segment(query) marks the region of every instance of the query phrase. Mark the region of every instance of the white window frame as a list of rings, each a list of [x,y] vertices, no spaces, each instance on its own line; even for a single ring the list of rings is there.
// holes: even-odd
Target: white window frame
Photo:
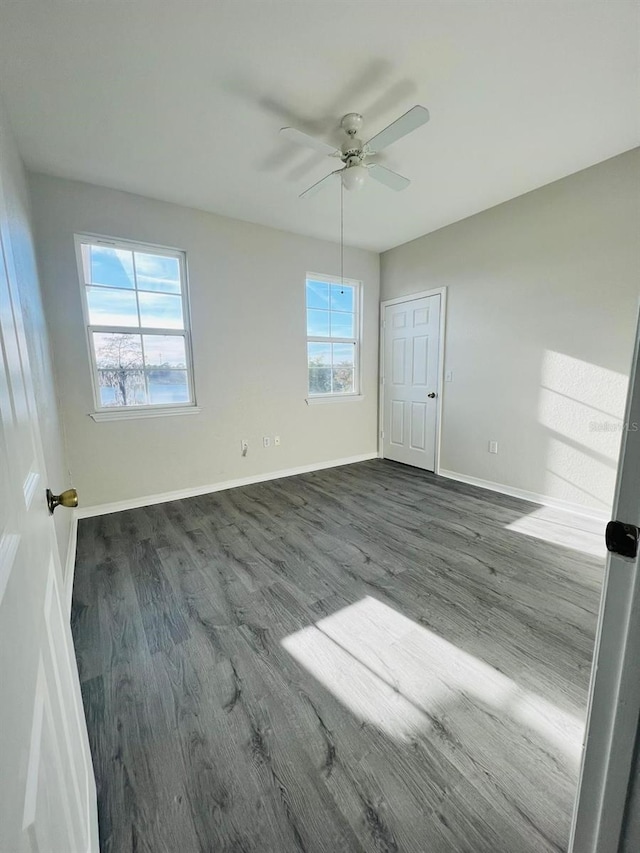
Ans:
[[[94,411],[88,414],[96,421],[102,421],[187,414],[196,414],[200,412],[196,402],[191,337],[191,328],[186,255],[184,251],[168,247],[88,233],[76,233],[74,237],[87,349],[94,402]],[[135,326],[98,325],[90,323],[87,295],[88,284],[85,280],[82,252],[82,245],[93,245],[139,252],[177,259],[179,263],[183,320],[183,329]],[[187,378],[190,401],[185,403],[171,403],[105,407],[101,405],[99,378],[92,336],[94,332],[111,332],[123,334],[156,335],[174,335],[184,338]]]
[[[343,284],[354,288],[355,309],[354,314],[355,338],[347,338],[327,336],[314,336],[306,335],[305,353],[306,363],[306,382],[307,392],[306,399],[308,404],[363,400],[361,368],[361,353],[363,330],[363,284],[361,280],[310,272],[307,272],[305,278],[305,330],[308,331],[307,314],[307,281],[312,280],[339,286]],[[354,344],[354,391],[349,393],[337,392],[332,392],[325,394],[310,394],[309,389],[308,343],[341,343]]]

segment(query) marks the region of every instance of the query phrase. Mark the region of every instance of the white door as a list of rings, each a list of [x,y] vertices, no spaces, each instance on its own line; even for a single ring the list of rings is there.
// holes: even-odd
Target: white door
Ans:
[[[435,454],[439,385],[439,347],[441,296],[437,294],[388,305],[384,308],[383,329],[384,349],[382,382],[383,404],[383,457],[431,471],[435,470]]]
[[[574,853],[616,853],[622,848],[621,841],[628,831],[638,832],[640,814],[625,814],[640,712],[640,577],[638,557],[608,553],[591,683],[585,744],[570,849]],[[640,522],[640,328],[639,324],[631,373],[613,513],[614,522],[607,527],[607,546],[633,552],[637,549],[636,539]],[[636,844],[624,850],[640,849]]]
[[[98,850],[95,785],[69,624],[61,605],[61,568],[45,497],[46,479],[32,383],[5,200],[0,183],[0,852],[10,853],[84,853]]]

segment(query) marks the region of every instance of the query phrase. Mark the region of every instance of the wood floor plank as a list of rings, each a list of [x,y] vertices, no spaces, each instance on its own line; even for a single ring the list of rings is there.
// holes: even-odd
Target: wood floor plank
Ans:
[[[129,564],[143,624],[150,652],[168,648],[187,639],[190,633],[180,607],[176,601],[174,593],[164,574],[160,560],[150,539],[136,539],[133,549]]]
[[[566,850],[581,742],[603,564],[595,522],[381,460],[372,461],[80,521],[72,620],[98,789],[102,853],[199,853],[221,851],[336,853],[561,853]]]

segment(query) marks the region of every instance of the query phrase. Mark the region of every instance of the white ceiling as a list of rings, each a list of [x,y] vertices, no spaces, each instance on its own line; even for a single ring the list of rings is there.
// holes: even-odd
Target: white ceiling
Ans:
[[[381,162],[413,179],[410,188],[398,194],[372,181],[359,193],[345,193],[345,242],[381,251],[640,145],[638,3],[621,0],[550,2],[519,0],[462,3],[280,0],[118,2],[114,0],[0,2],[0,85],[24,160],[36,170],[114,187],[300,233],[336,240],[339,233],[339,183],[312,199],[298,200],[298,193],[340,164],[278,138],[279,127],[290,124],[335,141],[340,117],[349,110],[364,113],[366,139],[417,102],[429,107],[432,121],[385,151]]]

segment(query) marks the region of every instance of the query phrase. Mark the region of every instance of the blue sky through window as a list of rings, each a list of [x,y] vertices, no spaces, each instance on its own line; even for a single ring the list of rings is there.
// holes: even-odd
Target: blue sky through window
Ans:
[[[177,258],[134,252],[137,285],[139,289],[169,292],[180,294],[180,276],[179,263]]]
[[[101,287],[87,287],[87,298],[89,313],[89,320],[92,325],[112,325],[137,327],[139,324],[135,291],[131,291],[112,289]]]
[[[307,319],[307,336],[312,337],[332,337],[355,338],[355,287],[351,285],[332,284],[307,278],[306,287]]]
[[[354,312],[354,287],[346,285],[343,286],[332,284],[330,287],[330,294],[331,302],[330,306],[333,311],[339,311]]]
[[[102,246],[91,246],[89,250],[90,254],[89,277],[88,283],[107,285],[114,287],[131,289],[135,287],[132,252],[125,250]]]
[[[84,246],[85,283],[122,289],[133,290],[137,284],[137,289],[178,294],[181,294],[180,273],[180,266],[178,258],[97,245]]]
[[[307,296],[307,307],[317,309],[329,309],[329,283],[316,281],[308,279],[306,288]]]

